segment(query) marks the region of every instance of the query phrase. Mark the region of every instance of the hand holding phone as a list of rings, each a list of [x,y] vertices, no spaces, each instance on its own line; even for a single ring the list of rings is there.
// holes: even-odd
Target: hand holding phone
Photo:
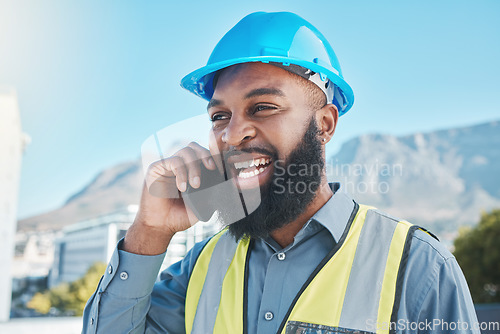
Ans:
[[[201,183],[201,170],[202,166],[206,169],[215,172],[217,167],[209,151],[205,148],[196,143],[192,142],[169,157],[157,161],[148,166],[145,176],[145,188],[142,195],[139,215],[146,215],[148,222],[161,230],[168,230],[174,233],[188,228],[194,224],[198,219],[192,211],[186,207],[181,194],[188,189],[188,186],[196,189],[200,187]]]
[[[191,143],[167,158],[163,158],[160,150],[156,156],[161,158],[153,163],[149,163],[145,172],[144,184],[138,213],[134,222],[127,232],[123,245],[123,250],[136,254],[147,255],[154,255],[164,253],[171,239],[175,233],[187,229],[199,220],[194,212],[185,204],[182,194],[188,189],[188,185],[196,190],[201,184],[201,168],[215,172],[217,167],[209,151],[196,143]],[[155,157],[154,154],[147,158]]]
[[[216,211],[223,214],[216,216],[223,225],[228,225],[240,220],[255,210],[260,203],[260,188],[241,189],[235,177],[236,170],[233,165],[225,163],[221,156],[217,155],[212,156],[210,151],[196,143],[192,142],[169,157],[164,159],[159,153],[161,159],[149,165],[145,174],[145,179],[140,208],[135,221],[125,238],[124,249],[133,253],[147,255],[158,254],[164,251],[172,236],[177,232],[185,230],[199,221],[208,221]]]
[[[166,198],[179,198],[186,207],[186,211],[192,215],[190,219],[191,224],[200,221],[209,221],[216,211],[222,214],[224,219],[219,219],[220,224],[227,225],[233,223],[250,214],[260,203],[260,188],[246,189],[241,189],[235,177],[236,170],[231,171],[231,164],[226,163],[220,155],[210,155],[209,151],[192,142],[188,147],[182,149],[172,156],[159,162],[160,172],[154,174],[155,180],[148,188],[151,195]]]

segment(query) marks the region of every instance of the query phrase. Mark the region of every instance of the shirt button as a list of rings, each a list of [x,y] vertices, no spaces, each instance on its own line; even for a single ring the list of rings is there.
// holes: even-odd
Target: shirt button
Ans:
[[[110,265],[108,268],[108,273],[111,274],[112,274],[113,270],[112,266]]]
[[[282,253],[278,253],[277,258],[278,256],[278,260],[282,261],[285,260],[286,256],[285,253],[281,252]]]
[[[90,323],[92,326],[94,323],[94,318],[91,318]]]
[[[265,320],[269,321],[273,319],[274,316],[272,312],[266,312],[265,315]]]
[[[120,279],[125,280],[129,279],[128,278],[128,273],[124,271],[120,273]]]

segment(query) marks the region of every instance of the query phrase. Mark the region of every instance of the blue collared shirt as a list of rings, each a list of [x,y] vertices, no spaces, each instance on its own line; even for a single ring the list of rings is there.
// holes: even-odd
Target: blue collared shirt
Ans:
[[[174,264],[161,273],[159,282],[157,276],[165,254],[154,256],[143,256],[129,253],[120,249],[119,244],[110,261],[108,268],[97,289],[85,308],[83,333],[185,333],[184,314],[185,297],[188,281],[198,255],[208,239],[193,247],[182,261]],[[342,191],[336,191],[326,204],[310,219],[296,235],[292,244],[282,249],[271,237],[256,241],[250,255],[248,285],[248,333],[276,333],[292,301],[313,270],[341,237],[354,206],[353,200]],[[468,330],[452,332],[479,333],[479,330],[471,330],[477,322],[475,311],[466,281],[454,257],[442,244],[424,232],[417,230],[413,236],[398,314],[398,323],[402,324],[403,333],[446,333],[441,326],[429,327],[428,323],[436,323],[437,319],[443,323],[467,323]],[[421,330],[409,327],[420,326]]]

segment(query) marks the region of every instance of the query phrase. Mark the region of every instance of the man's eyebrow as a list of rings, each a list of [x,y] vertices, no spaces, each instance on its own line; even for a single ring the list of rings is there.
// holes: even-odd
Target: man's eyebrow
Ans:
[[[285,96],[285,95],[280,89],[274,88],[258,88],[251,91],[247,94],[246,93],[245,99],[248,99],[257,96],[268,95]]]
[[[211,99],[208,104],[207,106],[207,110],[213,107],[215,107],[223,103],[221,102],[223,101],[216,99]]]
[[[285,94],[280,89],[274,88],[258,88],[253,90],[246,94],[244,98],[247,99],[258,96],[269,95],[281,96],[285,96]],[[207,110],[208,110],[213,107],[215,107],[222,104],[222,101],[217,99],[211,99],[208,104],[207,106]]]

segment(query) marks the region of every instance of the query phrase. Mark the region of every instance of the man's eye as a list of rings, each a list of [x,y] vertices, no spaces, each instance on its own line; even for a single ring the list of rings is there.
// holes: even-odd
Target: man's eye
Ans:
[[[214,114],[213,116],[212,114],[211,121],[213,122],[221,120],[223,120],[227,119],[227,116],[223,114]]]
[[[276,107],[267,105],[256,105],[254,109],[254,113],[267,110],[273,110],[277,109]]]

